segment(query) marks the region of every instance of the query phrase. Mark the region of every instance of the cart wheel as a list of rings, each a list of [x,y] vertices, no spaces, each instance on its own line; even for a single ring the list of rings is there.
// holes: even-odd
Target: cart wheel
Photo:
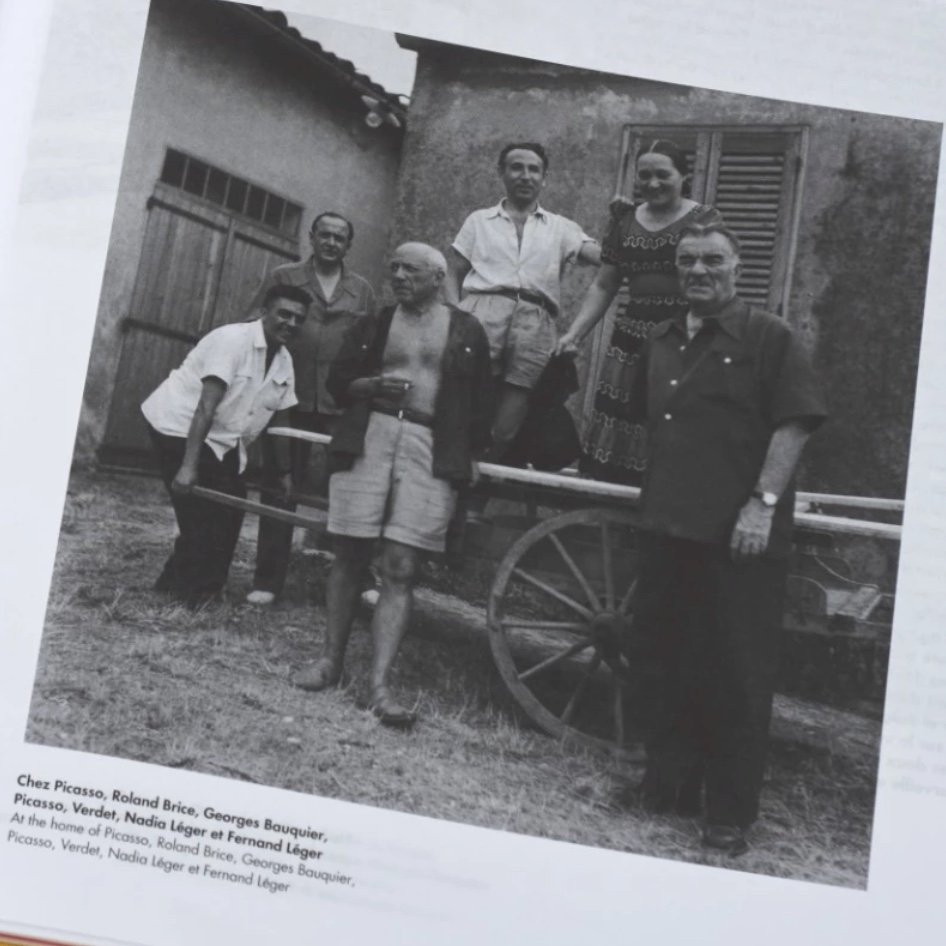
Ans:
[[[640,757],[640,746],[634,723],[633,688],[628,684],[629,668],[621,644],[630,627],[637,569],[637,516],[632,512],[597,508],[570,512],[547,519],[525,533],[510,548],[500,564],[490,592],[488,614],[490,647],[502,678],[522,709],[543,731],[567,741],[608,751],[626,757]]]

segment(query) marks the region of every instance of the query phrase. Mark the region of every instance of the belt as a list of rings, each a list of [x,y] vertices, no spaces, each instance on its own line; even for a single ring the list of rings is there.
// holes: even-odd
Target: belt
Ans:
[[[547,298],[540,293],[530,291],[521,289],[500,288],[498,289],[490,290],[483,294],[496,294],[517,301],[524,301],[538,306],[544,309],[551,314],[554,314],[554,308]]]
[[[398,419],[421,425],[432,429],[434,425],[434,416],[428,413],[407,408],[395,408],[385,405],[372,402],[371,411],[394,417]]]

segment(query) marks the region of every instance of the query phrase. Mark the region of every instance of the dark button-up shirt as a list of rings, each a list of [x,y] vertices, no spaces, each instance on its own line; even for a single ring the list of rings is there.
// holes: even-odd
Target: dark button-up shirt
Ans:
[[[313,298],[306,321],[292,343],[287,346],[293,359],[298,411],[337,414],[341,411],[326,387],[329,369],[340,349],[345,332],[359,318],[376,314],[375,294],[367,281],[343,266],[337,283],[330,298],[326,298],[315,272],[315,260],[311,257],[305,261],[278,266],[267,275],[254,296],[251,308],[257,310],[271,285],[293,285],[305,288]]]
[[[490,444],[490,400],[491,378],[488,343],[483,329],[474,316],[450,306],[450,324],[441,364],[441,377],[434,410],[432,475],[458,483],[466,482],[470,477],[472,459]],[[352,398],[348,392],[352,380],[381,375],[383,355],[395,309],[392,305],[382,310],[377,317],[358,320],[347,332],[338,355],[329,372],[328,389],[344,412],[337,425],[329,450],[332,470],[349,469],[356,457],[362,454],[371,407],[369,399]]]
[[[629,409],[632,421],[647,423],[649,442],[648,464],[640,502],[643,528],[667,535],[709,543],[728,543],[739,511],[754,490],[774,431],[788,421],[799,421],[812,430],[827,416],[821,390],[810,361],[799,340],[782,319],[751,308],[737,296],[714,318],[705,319],[701,330],[688,342],[685,318],[664,321],[655,326],[645,344],[632,387]],[[784,556],[790,547],[794,493],[790,487],[782,496],[775,513],[767,554]]]

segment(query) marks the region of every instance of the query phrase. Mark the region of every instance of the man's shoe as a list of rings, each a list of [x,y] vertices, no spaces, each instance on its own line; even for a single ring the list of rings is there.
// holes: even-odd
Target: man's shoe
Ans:
[[[746,836],[746,829],[741,827],[722,825],[707,825],[704,829],[702,836],[702,846],[732,856],[742,855],[750,848]]]
[[[392,697],[387,687],[383,686],[374,688],[369,709],[382,725],[402,729],[410,729],[416,721],[416,714],[402,706]]]
[[[250,604],[264,606],[272,604],[275,600],[275,593],[266,590],[254,589],[246,595],[246,602]]]
[[[324,657],[305,665],[291,675],[290,680],[292,685],[304,690],[312,692],[318,692],[336,686],[341,682],[343,674],[341,667],[337,667],[329,660]]]

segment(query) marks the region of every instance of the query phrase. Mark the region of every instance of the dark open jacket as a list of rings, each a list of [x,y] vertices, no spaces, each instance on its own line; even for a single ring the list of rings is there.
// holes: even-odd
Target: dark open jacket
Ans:
[[[450,323],[441,368],[441,382],[435,406],[433,428],[433,475],[461,485],[470,479],[472,459],[489,445],[491,416],[490,402],[491,380],[488,343],[483,329],[474,317],[456,307],[450,307]],[[369,399],[350,397],[349,386],[357,378],[377,376],[382,373],[382,359],[395,308],[382,309],[377,316],[359,319],[347,332],[327,378],[327,389],[342,410],[329,450],[331,471],[348,469],[362,452],[371,408]]]

